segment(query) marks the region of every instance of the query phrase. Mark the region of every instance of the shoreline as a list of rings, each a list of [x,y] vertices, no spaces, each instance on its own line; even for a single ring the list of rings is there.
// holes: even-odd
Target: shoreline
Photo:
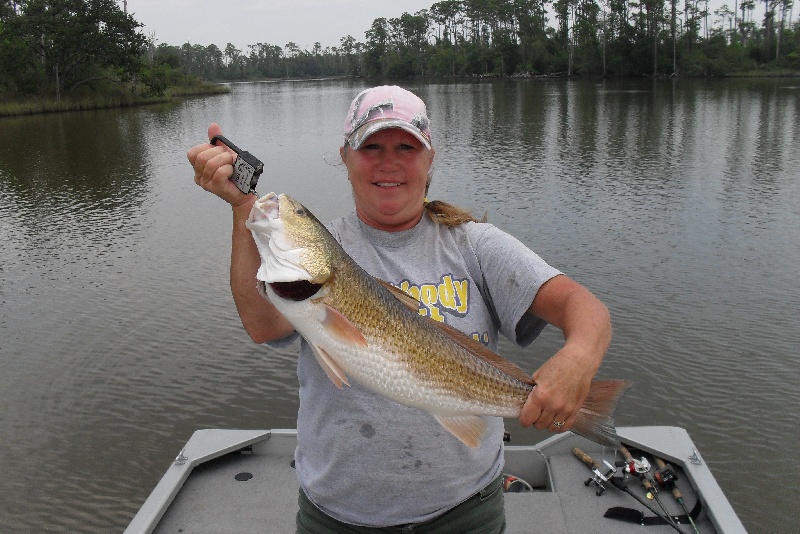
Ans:
[[[136,97],[126,94],[104,95],[95,95],[78,99],[65,98],[59,101],[47,99],[35,99],[16,101],[0,102],[0,119],[24,116],[67,112],[134,107],[169,103],[181,98],[197,96],[212,96],[229,93],[228,85],[254,83],[307,82],[334,80],[361,79],[361,76],[331,76],[329,77],[314,77],[270,78],[247,80],[233,80],[210,82],[194,87],[174,87],[169,89],[165,95],[153,97]],[[428,78],[432,80],[463,80],[468,81],[497,79],[520,80],[565,79],[612,79],[619,78],[630,79],[630,77],[608,76],[592,76],[568,75],[564,73],[542,74],[522,74],[506,75],[487,74],[481,75],[416,77],[412,79]],[[663,74],[644,77],[655,80],[668,79],[755,79],[800,78],[800,71],[776,71],[774,72],[749,72],[733,73],[717,76],[687,76]]]
[[[230,93],[230,89],[219,84],[213,83],[208,83],[201,86],[174,87],[167,90],[165,95],[149,97],[137,97],[133,95],[124,93],[110,94],[98,94],[85,97],[75,98],[65,97],[59,100],[36,98],[14,101],[0,102],[0,119],[15,117],[56,113],[105,109],[114,109],[171,103],[181,98],[196,96],[210,96]]]

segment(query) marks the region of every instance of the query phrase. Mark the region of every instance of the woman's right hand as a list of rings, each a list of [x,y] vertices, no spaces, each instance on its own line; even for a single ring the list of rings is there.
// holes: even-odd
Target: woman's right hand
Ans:
[[[215,146],[208,143],[203,143],[188,149],[187,156],[195,172],[195,182],[201,187],[228,202],[232,207],[233,223],[230,274],[231,291],[244,328],[255,342],[260,343],[285,337],[294,330],[292,326],[269,301],[257,293],[256,274],[261,262],[259,254],[252,236],[245,224],[257,195],[242,193],[230,179],[233,174],[233,165],[237,156],[235,152],[223,145]],[[221,128],[215,122],[208,126],[208,139],[222,134]]]
[[[189,149],[187,157],[194,170],[194,179],[196,184],[226,201],[234,208],[252,203],[255,195],[243,194],[230,179],[233,174],[233,165],[237,157],[234,151],[223,145],[213,145],[209,143],[202,143]],[[208,128],[208,138],[223,134],[219,124],[211,123]]]

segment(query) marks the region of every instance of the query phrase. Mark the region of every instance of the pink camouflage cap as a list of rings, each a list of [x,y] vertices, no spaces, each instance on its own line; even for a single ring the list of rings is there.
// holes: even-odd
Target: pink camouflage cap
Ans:
[[[431,149],[431,140],[430,121],[427,115],[426,105],[418,96],[407,90],[397,86],[379,86],[365,90],[358,94],[352,102],[345,121],[344,130],[345,142],[350,144],[353,149],[357,150],[366,139],[375,132],[389,128],[400,128],[414,135],[427,149]]]

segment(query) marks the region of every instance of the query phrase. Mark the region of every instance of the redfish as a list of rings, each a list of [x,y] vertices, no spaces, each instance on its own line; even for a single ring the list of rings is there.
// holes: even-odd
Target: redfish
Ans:
[[[288,196],[271,193],[256,201],[246,224],[253,236],[262,260],[257,276],[259,289],[307,341],[330,380],[341,390],[352,378],[367,388],[396,402],[428,412],[447,430],[469,447],[478,447],[486,427],[484,416],[518,418],[522,407],[536,382],[520,368],[454,328],[431,320],[418,314],[418,302],[400,290],[369,275],[350,258],[331,234],[304,206]],[[619,446],[613,420],[613,411],[618,399],[630,385],[626,380],[593,381],[587,398],[572,427],[572,431],[598,443],[611,446]]]

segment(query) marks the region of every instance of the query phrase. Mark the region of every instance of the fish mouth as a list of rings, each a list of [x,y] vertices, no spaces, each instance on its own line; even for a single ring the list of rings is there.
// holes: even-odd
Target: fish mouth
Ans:
[[[272,192],[256,200],[255,207],[258,209],[253,209],[251,213],[251,222],[256,222],[262,220],[273,221],[280,218],[280,199],[278,194]]]
[[[256,274],[256,279],[267,283],[282,282],[295,282],[299,280],[309,280],[313,277],[303,266],[304,256],[304,249],[295,245],[291,235],[287,232],[280,214],[280,202],[286,199],[285,195],[272,192],[256,200],[245,226],[250,230],[261,258],[261,264]]]

